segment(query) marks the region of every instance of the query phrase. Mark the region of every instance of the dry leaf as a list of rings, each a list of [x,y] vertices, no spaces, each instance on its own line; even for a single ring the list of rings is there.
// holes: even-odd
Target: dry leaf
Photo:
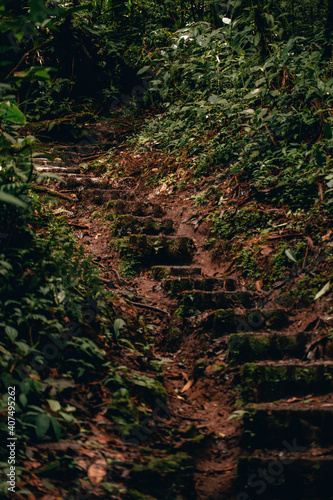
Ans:
[[[261,255],[265,256],[268,255],[274,251],[274,249],[273,248],[268,246],[269,245],[260,245],[260,251]]]
[[[190,379],[181,390],[180,392],[183,393],[187,391],[189,389],[190,389],[194,382],[194,379]]]
[[[313,241],[310,237],[306,237],[307,242],[310,249],[313,250],[314,250],[314,245]]]
[[[261,291],[263,285],[263,281],[261,280],[257,280],[255,283],[255,287],[257,291]]]
[[[99,484],[104,478],[107,474],[107,463],[105,459],[106,458],[98,458],[95,463],[91,465],[88,469],[87,474],[91,483],[95,484]]]
[[[327,282],[323,288],[317,293],[314,299],[315,300],[319,299],[321,297],[326,294],[326,292],[330,290],[330,282]]]
[[[330,239],[331,233],[332,235],[332,230],[329,230],[322,238],[323,241],[325,241],[329,239]]]

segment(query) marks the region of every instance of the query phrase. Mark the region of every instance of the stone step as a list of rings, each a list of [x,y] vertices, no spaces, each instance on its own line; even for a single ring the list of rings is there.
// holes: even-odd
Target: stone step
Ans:
[[[70,168],[71,167],[54,166],[50,166],[46,167],[42,166],[36,166],[35,169],[39,172],[52,173],[60,175],[69,174],[71,175],[76,174],[76,175],[80,174],[80,171],[75,168],[76,167]]]
[[[332,486],[333,454],[322,456],[315,456],[309,451],[301,447],[295,442],[286,443],[286,450],[302,448],[304,450],[294,454],[277,452],[260,456],[240,457],[238,461],[237,474],[238,491],[236,495],[237,500],[259,499],[264,500],[327,500],[332,499]]]
[[[191,277],[183,278],[171,278],[165,279],[162,285],[165,291],[166,291],[172,296],[176,296],[180,294],[185,291],[197,290],[200,291],[212,291],[216,290],[235,291],[237,287],[236,281],[230,278],[209,278],[211,277],[203,278],[189,278]]]
[[[241,291],[235,291],[231,292],[225,291],[214,291],[210,292],[208,291],[192,290],[194,291],[184,292],[181,299],[180,304],[184,311],[184,315],[186,316],[189,310],[190,312],[194,310],[202,312],[211,309],[223,309],[223,310],[241,306],[248,309],[253,308],[256,298],[255,292]]]
[[[152,266],[151,273],[156,280],[161,280],[167,278],[171,276],[178,276],[182,277],[189,276],[201,276],[201,268],[194,266]]]
[[[304,359],[306,355],[306,346],[311,340],[312,334],[308,332],[288,333],[272,332],[268,332],[257,333],[247,333],[231,334],[228,339],[228,359],[230,364],[242,364],[248,362],[258,361],[266,359],[275,360],[286,358],[291,358]]]
[[[257,309],[251,309],[247,311],[240,311],[229,308],[214,311],[204,318],[200,323],[200,327],[208,331],[212,331],[213,337],[220,337],[229,334],[241,332],[248,332],[259,331],[265,329],[279,330],[288,326],[289,321],[287,311],[284,309],[267,309],[263,310]]]
[[[120,199],[118,199],[114,207],[114,211],[119,214],[131,214],[137,216],[152,216],[156,218],[164,217],[165,212],[163,208],[160,204],[156,204],[151,202],[135,201],[127,201]]]
[[[244,414],[243,421],[244,432],[241,441],[241,446],[253,449],[282,449],[284,440],[291,442],[296,439],[299,444],[307,447],[312,446],[319,446],[324,447],[333,446],[333,406],[327,406],[319,402],[314,402],[304,403],[298,402],[296,403],[283,403],[278,405],[273,403],[265,403],[246,408],[246,413]]]
[[[128,262],[135,261],[137,267],[149,267],[153,264],[174,263],[188,263],[192,261],[195,248],[192,239],[187,237],[158,236],[136,235],[132,235],[113,241],[111,239],[111,244],[115,243],[116,247],[119,251],[119,257],[122,262]]]
[[[79,175],[75,174],[68,174],[63,176],[63,180],[65,180],[68,188],[77,188],[81,187],[86,188],[93,187],[106,188],[110,186],[109,181],[100,177],[86,176]]]
[[[111,221],[110,229],[113,235],[118,237],[125,236],[132,234],[159,235],[161,233],[168,235],[173,232],[173,221],[170,219],[156,219],[150,216],[146,217],[138,217],[131,215],[122,215],[110,214],[110,217],[105,217]]]
[[[86,199],[97,205],[105,205],[105,208],[110,209],[110,217],[114,217],[113,211],[117,206],[119,198],[124,201],[133,200],[135,199],[136,195],[134,191],[129,191],[118,189],[111,188],[109,184],[109,187],[103,189],[97,188],[86,189],[82,192],[82,196]]]
[[[38,166],[43,167],[52,167],[55,165],[60,166],[63,162],[61,158],[55,158],[37,157],[36,156],[32,158],[33,163],[36,169]]]
[[[273,401],[291,396],[303,396],[311,394],[326,394],[333,390],[333,362],[331,361],[308,363],[294,360],[296,361],[247,363],[242,366],[239,376],[239,387],[242,398],[244,402],[263,402]]]

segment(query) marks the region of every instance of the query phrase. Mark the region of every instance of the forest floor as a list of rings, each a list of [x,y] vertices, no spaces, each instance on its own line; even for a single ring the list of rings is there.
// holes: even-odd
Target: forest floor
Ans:
[[[330,276],[330,265],[311,235],[311,224],[299,231],[296,220],[287,210],[256,199],[234,178],[217,182],[214,172],[193,183],[189,177],[177,188],[167,179],[167,158],[161,152],[139,153],[125,139],[130,132],[125,121],[117,151],[108,166],[107,147],[118,133],[107,122],[98,125],[104,132],[104,144],[95,145],[85,158],[82,146],[69,165],[64,160],[71,143],[45,144],[36,165],[38,169],[55,173],[67,182],[53,181],[47,187],[57,192],[52,209],[67,218],[85,252],[93,256],[93,262],[99,267],[106,289],[113,294],[120,311],[134,319],[140,327],[131,342],[148,344],[146,355],[129,349],[107,352],[111,359],[121,362],[137,373],[151,374],[150,361],[160,363],[162,371],[157,375],[167,390],[167,407],[159,398],[151,403],[141,429],[126,440],[117,430],[108,411],[110,396],[100,381],[94,381],[68,401],[79,409],[90,430],[57,443],[36,444],[28,447],[26,486],[37,488],[35,498],[46,500],[61,498],[108,498],[246,500],[260,495],[260,483],[248,484],[248,477],[260,469],[261,464],[291,457],[299,466],[297,480],[304,475],[305,463],[325,463],[320,471],[322,487],[318,486],[308,465],[309,493],[302,491],[297,498],[332,498],[323,494],[329,475],[324,469],[332,461],[332,431],[325,434],[333,415],[332,376],[332,299],[328,287],[317,300],[292,294],[301,279],[302,291],[311,289],[311,282],[304,281],[306,277]],[[271,229],[262,239],[256,234],[248,236],[246,245],[255,248],[253,259],[259,260],[266,274],[274,273],[271,258],[281,252],[281,244],[298,237],[315,257],[311,272],[307,273],[306,265],[293,277],[287,272],[271,286],[264,286],[260,275],[253,277],[221,238],[207,245],[212,236],[212,213],[220,212],[221,220],[226,211],[249,207],[254,206],[273,221]],[[66,492],[65,478],[54,475],[50,488],[50,472],[35,474],[47,451],[51,463],[62,453],[72,455],[80,469],[80,492]],[[251,423],[242,421],[252,404],[263,413],[262,427],[270,437],[263,444],[259,429],[251,430]],[[270,492],[271,482],[267,478],[264,498],[290,498],[284,489],[290,479],[284,479],[276,491]],[[322,220],[318,237],[325,245],[333,241],[329,223]],[[281,443],[297,438],[298,450],[284,450]],[[276,417],[274,430],[267,418],[284,410],[284,421]],[[198,203],[198,196],[213,187],[215,195]],[[242,249],[245,235],[235,236],[232,243]],[[244,430],[254,438],[258,442],[244,443]],[[59,160],[42,160],[45,150]],[[271,479],[287,477],[284,471],[276,474],[272,471]],[[295,422],[303,422],[304,435],[297,431]],[[248,457],[246,464],[240,465],[239,457]],[[96,394],[92,400],[86,399],[89,392]],[[155,175],[162,180],[152,182]],[[226,204],[220,205],[222,195]]]

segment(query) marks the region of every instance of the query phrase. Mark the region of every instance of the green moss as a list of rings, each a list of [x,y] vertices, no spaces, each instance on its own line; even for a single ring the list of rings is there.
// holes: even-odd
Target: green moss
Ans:
[[[235,236],[250,234],[253,235],[254,232],[258,232],[267,227],[271,216],[266,212],[260,209],[254,204],[252,205],[241,209],[236,213],[231,210],[227,211],[221,219],[219,212],[216,213],[213,218],[213,234],[223,239],[230,239]]]
[[[186,290],[190,290],[193,289],[193,280],[186,278],[180,278],[176,279],[172,279],[168,280],[163,283],[163,288],[172,296],[174,296]]]
[[[193,290],[212,291],[215,283],[215,279],[209,278],[204,279],[186,278],[179,277],[179,278],[170,279],[166,280],[163,284],[163,288],[172,296],[174,296],[181,293],[181,292]]]
[[[265,359],[268,354],[271,343],[270,338],[265,336],[260,337],[252,334],[233,334],[229,338],[228,343],[228,347],[229,355],[228,356],[230,364],[239,363],[246,361]]]
[[[167,454],[161,451],[160,456],[150,456],[145,459],[142,457],[142,462],[134,464],[131,471],[131,475],[135,483],[136,487],[143,491],[153,495],[162,500],[173,500],[178,497],[180,492],[182,498],[186,491],[186,497],[194,498],[193,479],[193,460],[191,456],[184,452],[180,452],[172,454]]]
[[[171,270],[165,267],[153,267],[150,272],[151,272],[152,276],[157,280],[160,281],[163,279],[168,278],[171,274]]]
[[[178,238],[162,237],[158,237],[142,235],[130,235],[130,236],[118,239],[111,242],[119,251],[120,269],[127,272],[127,277],[132,273],[137,273],[141,267],[150,266],[153,264],[159,264],[165,261],[172,263],[185,263],[191,261],[193,254],[193,244],[191,239],[184,237]]]
[[[134,490],[129,490],[126,495],[126,499],[129,500],[157,500],[157,498],[150,495],[148,496],[139,492],[140,491]]]
[[[213,320],[213,333],[215,337],[218,337],[230,333],[237,332],[237,327],[238,323],[234,311],[230,309],[220,310],[215,313]]]
[[[310,366],[292,364],[270,365],[251,363],[246,363],[241,370],[240,379],[240,387],[243,400],[248,401],[255,401],[262,400],[267,401],[277,399],[284,398],[291,394],[296,395],[305,395],[312,392],[325,393],[332,391],[333,365],[318,364]]]
[[[288,307],[292,308],[296,308],[309,307],[313,302],[315,296],[318,292],[325,284],[328,281],[332,278],[332,273],[329,274],[325,273],[325,275],[315,276],[317,277],[306,276],[302,278],[298,281],[296,285],[286,292],[282,293],[279,297],[279,303]]]
[[[163,457],[152,457],[148,463],[142,464],[134,464],[133,468],[133,472],[157,471],[161,472],[162,474],[166,474],[181,470],[192,469],[192,458],[187,454],[183,452],[180,452],[173,455],[167,455]]]
[[[237,255],[237,262],[244,272],[244,274],[250,277],[255,278],[260,278],[260,271],[258,268],[258,259],[253,256],[259,248],[255,245],[253,249],[245,248],[240,251]]]

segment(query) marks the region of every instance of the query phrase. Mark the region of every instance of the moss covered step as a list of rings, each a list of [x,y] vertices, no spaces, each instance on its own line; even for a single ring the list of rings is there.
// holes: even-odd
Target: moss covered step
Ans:
[[[316,402],[315,405],[312,401],[312,407],[305,403],[282,404],[277,405],[273,403],[260,404],[252,408],[248,408],[243,418],[244,431],[241,443],[243,447],[247,447],[253,449],[279,449],[283,448],[283,441],[286,440],[292,442],[295,438],[299,444],[309,447],[309,445],[327,447],[333,445],[333,407],[328,407]]]
[[[109,214],[112,216],[105,218],[111,220],[111,231],[114,236],[126,236],[132,234],[159,235],[158,234],[162,233],[167,235],[173,233],[173,221],[170,219],[156,219],[150,216],[146,217],[137,217],[129,214],[125,215]]]
[[[287,327],[289,322],[286,310],[282,309],[266,309],[268,310],[251,309],[242,313],[229,308],[215,311],[207,316],[201,323],[202,327],[212,331],[214,337],[218,337],[229,334],[241,332],[251,332],[266,329],[278,330]]]
[[[300,332],[292,334],[288,333],[273,332],[267,333],[268,332],[258,333],[253,332],[251,333],[230,334],[228,341],[228,358],[230,364],[242,364],[246,362],[258,361],[266,359],[276,360],[286,358],[292,358],[303,359],[306,354],[306,345],[311,339],[311,333],[305,332]]]
[[[254,499],[271,500],[327,500],[332,499],[332,482],[333,458],[332,454],[325,456],[314,456],[308,452],[295,440],[290,443],[286,442],[286,453],[277,452],[258,457],[239,457],[238,462],[238,468],[237,472],[238,478],[238,491],[236,495],[237,500],[250,500]],[[288,450],[296,450],[295,454],[288,453]]]
[[[181,304],[185,309],[195,309],[200,311],[204,311],[210,309],[225,309],[242,306],[246,308],[252,308],[256,297],[253,292],[243,291],[237,291],[233,292],[223,291],[212,292],[195,290],[189,292],[185,292],[182,297]]]
[[[151,273],[153,277],[157,280],[161,280],[173,276],[181,277],[196,276],[201,275],[201,268],[194,266],[153,266],[151,269]]]
[[[159,204],[149,202],[137,201],[128,201],[121,199],[115,201],[114,207],[114,211],[119,214],[130,214],[138,216],[152,216],[158,218],[163,217],[165,213],[163,207]]]
[[[45,172],[50,172],[56,174],[60,176],[65,176],[65,174],[80,174],[80,170],[74,167],[56,166],[48,165],[50,166],[35,166],[35,170]]]
[[[165,291],[167,291],[170,295],[175,296],[185,291],[195,290],[210,291],[218,290],[235,291],[236,289],[236,284],[235,280],[228,278],[200,278],[182,277],[177,278],[171,278],[164,280],[162,285]]]
[[[147,267],[153,264],[174,263],[188,263],[192,261],[195,247],[191,238],[185,237],[157,236],[137,235],[131,235],[117,240],[116,245],[119,251],[119,257],[121,261],[135,262],[138,267],[143,266]]]
[[[329,393],[333,388],[333,362],[329,361],[325,362],[317,362],[310,364],[306,362],[294,361],[295,362],[288,361],[286,362],[270,362],[246,363],[242,368],[239,377],[239,387],[243,401],[248,402],[256,402],[273,401],[291,396],[305,396],[313,393],[320,394]]]
[[[68,188],[82,187],[86,188],[97,187],[105,189],[110,186],[108,181],[100,177],[91,177],[74,174],[70,174],[63,177],[66,182]]]
[[[126,200],[134,200],[136,195],[134,191],[130,191],[117,189],[111,189],[110,188],[98,189],[100,188],[86,189],[82,194],[85,198],[98,205],[104,205],[108,208],[112,209],[116,207],[119,199]]]

